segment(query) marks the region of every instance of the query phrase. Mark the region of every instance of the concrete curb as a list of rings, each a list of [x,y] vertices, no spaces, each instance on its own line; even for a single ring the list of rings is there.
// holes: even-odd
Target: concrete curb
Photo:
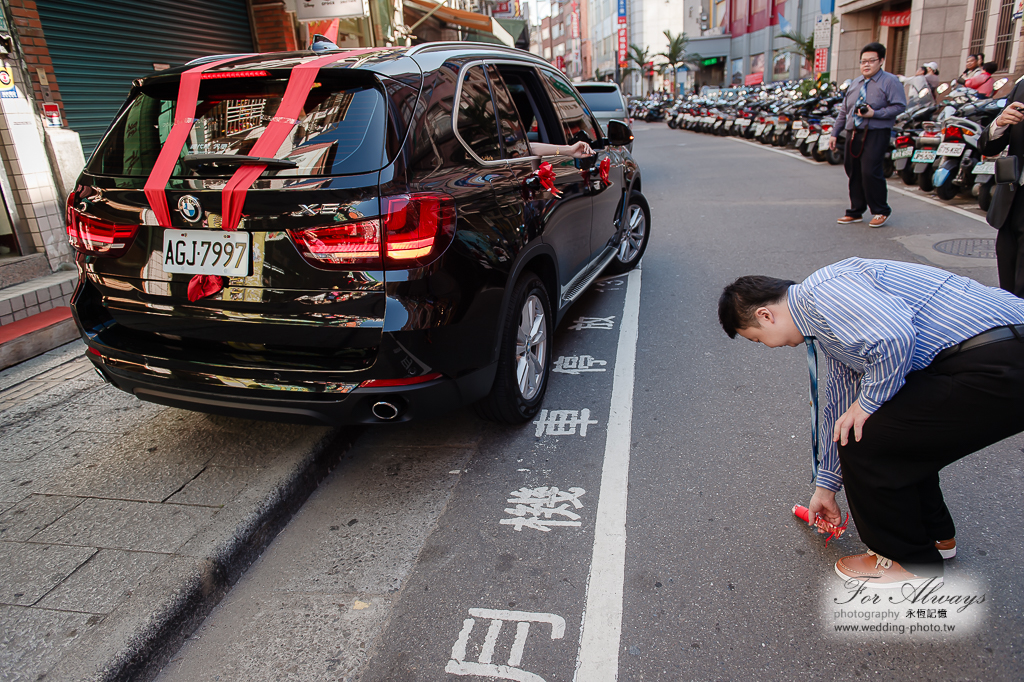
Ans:
[[[223,509],[121,605],[106,617],[104,625],[72,646],[44,677],[48,680],[91,681],[152,680],[183,643],[296,512],[351,445],[359,430],[337,430],[311,434],[290,444],[291,456],[282,458],[286,463],[268,467],[266,474]]]

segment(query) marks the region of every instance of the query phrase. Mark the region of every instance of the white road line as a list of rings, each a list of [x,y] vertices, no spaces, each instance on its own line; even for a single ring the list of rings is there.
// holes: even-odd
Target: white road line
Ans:
[[[986,218],[970,212],[962,208],[944,203],[940,201],[915,192],[897,187],[887,183],[889,190],[896,193],[948,210],[968,218],[987,224]],[[726,139],[745,144],[767,151],[784,155],[797,160],[814,165],[821,165],[820,163],[789,152],[733,137],[727,137]]]
[[[813,165],[820,165],[818,162],[805,158],[801,155],[797,154],[793,154],[783,150],[774,148],[734,137],[726,137],[725,139],[744,144],[766,151],[784,155],[791,158]]]
[[[641,270],[639,266],[629,272],[615,363],[600,492],[596,515],[594,544],[574,680],[578,682],[616,682],[618,669],[618,659],[622,620],[626,539],[627,486],[629,469],[636,350],[638,337],[641,284]]]

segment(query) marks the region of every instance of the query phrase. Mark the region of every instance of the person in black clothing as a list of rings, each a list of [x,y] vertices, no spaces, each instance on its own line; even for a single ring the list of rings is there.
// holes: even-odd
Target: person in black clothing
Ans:
[[[987,215],[988,223],[997,229],[996,248],[999,286],[1019,297],[1024,297],[1024,201],[1019,178],[1016,182],[996,185]],[[981,153],[992,158],[1008,147],[1008,155],[1018,157],[1018,169],[1024,169],[1024,82],[1018,80],[1008,98],[1009,104],[983,133],[979,142]]]

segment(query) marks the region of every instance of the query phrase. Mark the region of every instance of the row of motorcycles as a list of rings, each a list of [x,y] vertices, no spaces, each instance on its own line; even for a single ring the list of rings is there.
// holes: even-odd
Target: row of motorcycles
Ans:
[[[994,184],[994,159],[982,156],[978,145],[982,132],[1006,106],[1006,99],[988,98],[955,82],[937,88],[945,97],[937,103],[928,89],[908,99],[907,109],[896,118],[884,164],[886,178],[896,173],[906,185],[917,185],[947,202],[961,194],[976,197],[981,210],[988,210]],[[723,136],[736,136],[770,145],[797,149],[804,156],[835,165],[844,163],[845,131],[840,132],[835,150],[829,144],[838,107],[849,85],[849,81],[837,86],[833,83],[776,83],[747,88],[722,90],[680,98],[664,107],[664,117],[670,127]],[[995,90],[1005,85],[997,80]]]

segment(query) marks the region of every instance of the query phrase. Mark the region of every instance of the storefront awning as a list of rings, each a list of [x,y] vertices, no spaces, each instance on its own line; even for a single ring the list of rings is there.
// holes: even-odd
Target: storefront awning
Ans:
[[[442,6],[431,0],[404,0],[405,7],[425,14],[434,10],[431,17],[447,23],[494,37],[497,41],[510,47],[515,47],[515,39],[496,20],[489,16],[473,12]]]

